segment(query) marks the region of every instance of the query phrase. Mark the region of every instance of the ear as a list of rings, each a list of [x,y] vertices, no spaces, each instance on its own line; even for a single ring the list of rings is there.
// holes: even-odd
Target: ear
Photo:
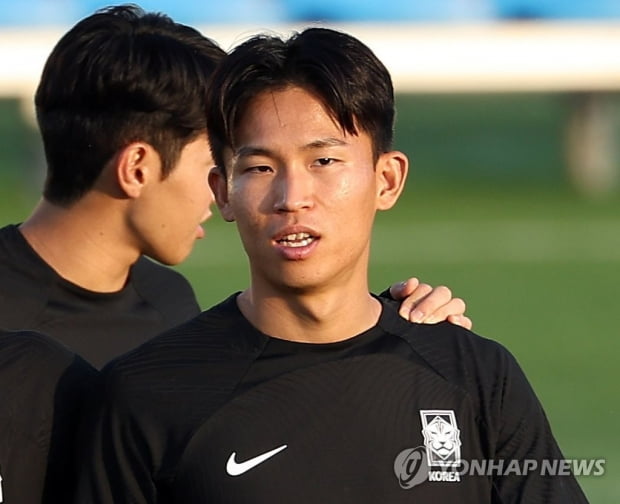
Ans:
[[[377,185],[377,210],[389,210],[397,201],[404,187],[408,171],[408,159],[406,155],[398,151],[390,151],[381,155],[378,160],[376,166],[375,173]]]
[[[153,180],[160,180],[161,174],[161,160],[159,155],[155,149],[149,144],[142,142],[134,142],[123,148],[116,159],[116,175],[117,181],[123,193],[130,198],[138,198],[142,193],[147,184]]]
[[[228,222],[232,222],[235,220],[233,212],[229,203],[228,192],[228,182],[226,174],[223,168],[216,166],[210,170],[208,180],[211,190],[214,194],[216,203],[224,220]]]

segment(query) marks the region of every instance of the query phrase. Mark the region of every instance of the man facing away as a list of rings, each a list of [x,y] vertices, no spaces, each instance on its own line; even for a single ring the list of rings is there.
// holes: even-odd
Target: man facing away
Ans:
[[[48,170],[43,197],[31,216],[19,226],[11,225],[0,230],[0,328],[39,330],[58,340],[98,367],[144,340],[199,313],[199,308],[190,284],[176,272],[148,260],[145,255],[165,264],[177,264],[188,256],[196,239],[204,236],[200,224],[210,216],[211,193],[206,178],[212,165],[204,116],[206,83],[225,52],[197,31],[160,15],[146,14],[136,7],[123,6],[99,12],[80,21],[62,37],[48,58],[35,97],[37,118],[42,136]]]
[[[207,107],[211,144],[218,169],[209,179],[224,219],[235,221],[249,259],[251,286],[183,325],[157,337],[109,365],[102,376],[102,402],[93,413],[82,460],[77,502],[83,503],[292,502],[306,503],[493,502],[555,503],[586,502],[573,476],[544,476],[539,473],[474,475],[457,473],[463,462],[562,459],[539,401],[513,357],[502,346],[448,323],[427,326],[408,323],[399,317],[393,302],[369,294],[367,276],[371,232],[375,213],[395,205],[407,175],[407,156],[391,149],[394,113],[392,84],[387,70],[361,41],[332,30],[313,28],[287,39],[260,35],[237,47],[216,70]]]
[[[80,21],[60,39],[44,67],[35,102],[49,170],[42,200],[22,226],[10,225],[0,229],[0,329],[14,329],[0,336],[0,374],[2,405],[0,420],[0,491],[8,503],[68,502],[74,487],[74,443],[83,397],[92,394],[90,376],[95,372],[81,357],[97,367],[160,332],[194,316],[200,311],[191,287],[182,276],[144,257],[175,265],[189,254],[195,240],[204,234],[198,225],[209,216],[213,198],[206,179],[212,165],[204,115],[205,91],[212,72],[225,52],[191,27],[177,24],[165,16],[147,14],[136,7],[124,6],[101,11]]]

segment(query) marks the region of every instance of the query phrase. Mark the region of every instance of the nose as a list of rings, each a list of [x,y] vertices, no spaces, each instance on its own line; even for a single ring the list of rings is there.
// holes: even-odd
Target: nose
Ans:
[[[313,203],[313,183],[311,175],[303,170],[284,170],[278,175],[274,189],[274,210],[277,212],[294,212],[312,207]]]

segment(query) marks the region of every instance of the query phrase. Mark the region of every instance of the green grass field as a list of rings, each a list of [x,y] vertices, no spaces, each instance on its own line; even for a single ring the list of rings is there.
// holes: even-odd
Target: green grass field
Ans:
[[[516,355],[544,405],[566,458],[606,458],[606,474],[602,477],[583,477],[579,480],[592,503],[613,504],[620,502],[620,438],[616,430],[620,413],[618,389],[620,382],[620,331],[616,318],[620,287],[620,197],[616,195],[603,200],[585,200],[568,187],[562,176],[561,125],[568,111],[563,97],[532,96],[506,97],[402,97],[400,101],[398,146],[411,154],[412,168],[407,190],[395,209],[378,216],[374,239],[371,272],[371,288],[378,291],[413,274],[432,284],[445,284],[466,300],[477,333],[500,341]],[[207,238],[198,244],[191,258],[178,268],[190,278],[204,308],[248,284],[245,257],[233,227],[216,217],[207,226]],[[7,169],[1,166],[0,223],[19,221],[36,198],[36,192],[25,190],[24,178]],[[10,143],[26,150],[8,159],[41,159],[16,141]],[[0,129],[0,137],[31,135],[27,129]]]

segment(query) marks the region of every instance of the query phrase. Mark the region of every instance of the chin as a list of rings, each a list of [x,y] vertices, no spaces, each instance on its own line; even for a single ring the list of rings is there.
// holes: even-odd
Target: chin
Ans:
[[[150,257],[158,262],[167,266],[174,266],[178,265],[188,258],[193,248],[188,248],[190,249],[179,251],[181,250],[177,250],[173,252],[160,253],[146,254]]]
[[[329,282],[316,278],[311,278],[288,275],[283,275],[277,279],[275,283],[282,291],[286,291],[291,293],[300,294],[311,293],[324,288]]]
[[[297,294],[311,293],[317,290],[324,289],[330,282],[331,276],[324,271],[317,271],[319,268],[311,266],[305,261],[283,262],[274,268],[272,258],[261,257],[250,263],[251,275],[254,281],[268,285],[276,291]]]

